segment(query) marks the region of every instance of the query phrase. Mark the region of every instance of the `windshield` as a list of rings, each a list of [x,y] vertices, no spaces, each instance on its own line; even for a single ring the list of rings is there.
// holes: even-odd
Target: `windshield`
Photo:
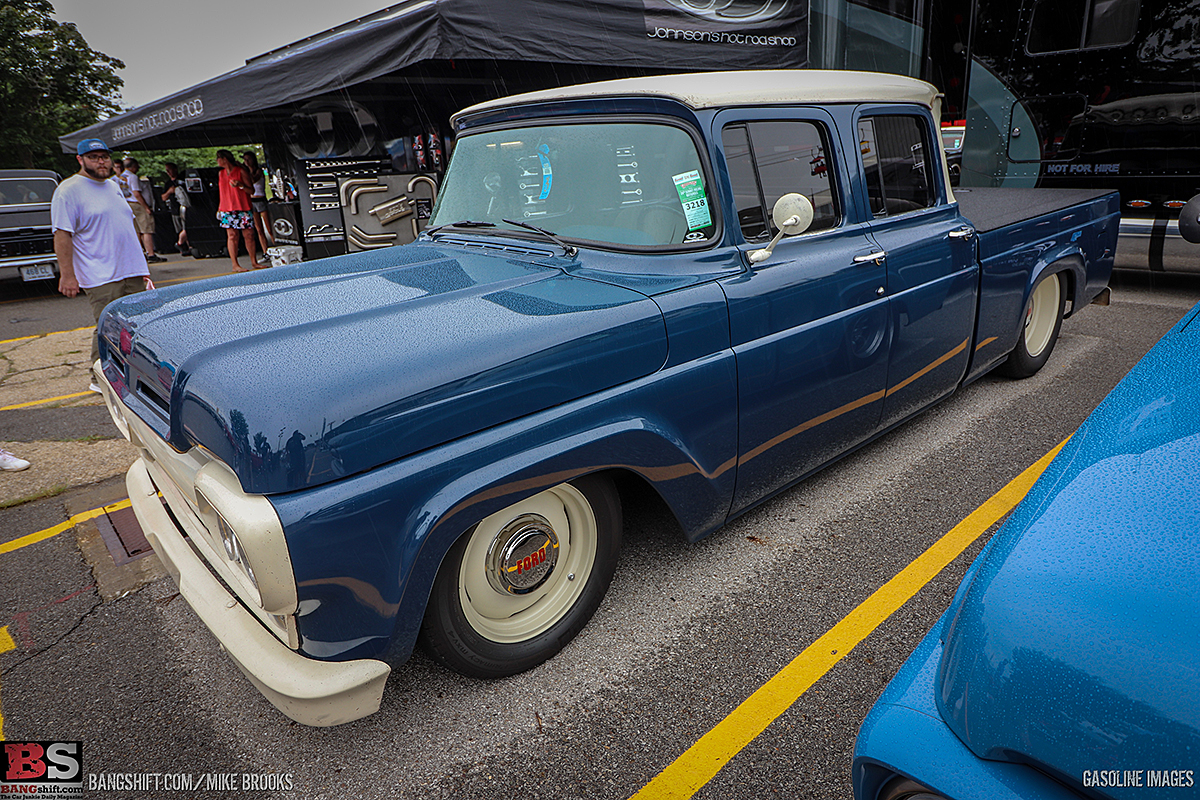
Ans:
[[[43,177],[33,177],[29,178],[6,178],[0,179],[0,205],[11,205],[44,204],[50,202],[57,183],[51,179]]]
[[[710,197],[702,165],[691,135],[676,126],[646,122],[544,125],[465,135],[458,140],[430,225],[435,226],[465,221],[496,223],[498,228],[514,230],[502,222],[505,218],[533,224],[566,238],[629,246],[663,246],[706,241],[715,234],[714,202]]]

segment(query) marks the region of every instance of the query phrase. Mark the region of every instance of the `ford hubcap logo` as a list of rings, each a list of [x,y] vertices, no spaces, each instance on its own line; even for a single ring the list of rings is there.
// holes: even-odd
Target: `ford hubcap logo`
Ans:
[[[505,594],[526,594],[535,590],[548,580],[556,565],[559,552],[559,540],[551,524],[542,516],[535,514],[526,514],[514,520],[501,530],[489,547],[487,569],[488,579],[494,589]]]

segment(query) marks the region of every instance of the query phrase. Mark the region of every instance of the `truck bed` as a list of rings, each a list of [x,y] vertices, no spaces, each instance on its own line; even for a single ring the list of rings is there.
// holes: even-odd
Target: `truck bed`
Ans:
[[[991,188],[972,187],[953,189],[962,215],[970,221],[980,234],[1108,195],[1112,190],[1036,188]]]

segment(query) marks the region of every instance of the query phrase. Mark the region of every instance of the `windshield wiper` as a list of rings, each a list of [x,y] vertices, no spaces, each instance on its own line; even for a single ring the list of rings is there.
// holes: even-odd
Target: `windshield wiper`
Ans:
[[[456,222],[443,224],[432,228],[425,229],[422,233],[433,236],[433,234],[446,228],[454,227],[471,228],[486,228],[495,227],[495,223],[489,222],[466,220],[461,220]]]
[[[553,233],[539,227],[524,222],[516,221],[509,219],[502,219],[503,222],[519,227],[539,233],[548,238],[563,248],[566,256],[571,257],[575,256],[578,252],[577,248],[564,242]]]

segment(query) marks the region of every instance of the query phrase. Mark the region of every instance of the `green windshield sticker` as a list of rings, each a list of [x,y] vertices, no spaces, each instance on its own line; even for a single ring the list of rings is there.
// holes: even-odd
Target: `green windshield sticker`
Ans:
[[[673,176],[674,181],[685,216],[689,231],[711,226],[712,222],[702,179],[698,169],[688,172]]]

